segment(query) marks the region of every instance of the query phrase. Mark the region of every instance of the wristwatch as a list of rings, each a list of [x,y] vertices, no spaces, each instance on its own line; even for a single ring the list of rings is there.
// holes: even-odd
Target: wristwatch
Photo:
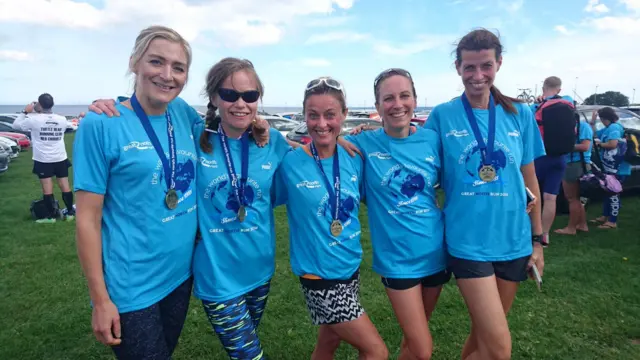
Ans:
[[[536,242],[542,244],[540,245],[546,246],[548,245],[548,241],[547,243],[545,236],[541,234],[542,235],[532,235],[532,242]]]

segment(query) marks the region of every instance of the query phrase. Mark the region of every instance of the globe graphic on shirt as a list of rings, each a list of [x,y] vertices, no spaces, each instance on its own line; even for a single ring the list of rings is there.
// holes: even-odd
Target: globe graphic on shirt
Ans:
[[[180,192],[184,194],[189,188],[191,183],[195,177],[195,167],[194,163],[191,159],[187,159],[187,160],[181,163],[179,161],[176,165],[175,174],[175,190]],[[160,171],[160,181],[164,182],[165,175],[164,171]]]
[[[396,170],[390,175],[386,185],[390,188],[392,196],[395,198],[411,198],[423,191],[426,185],[425,178],[420,174],[411,171],[404,167],[403,168]]]
[[[466,155],[465,162],[466,171],[469,176],[475,181],[482,181],[479,176],[479,169],[483,166],[482,162],[482,158],[480,148],[476,146],[475,148]],[[507,164],[507,158],[505,154],[502,150],[493,150],[491,158],[491,165],[496,169],[496,173],[500,178],[502,172],[501,170],[505,168]]]
[[[210,199],[211,203],[218,214],[221,214],[225,212],[231,212],[235,214],[237,213],[240,207],[232,187],[228,186],[231,182],[228,180],[224,180],[212,187],[211,190],[211,194]],[[249,185],[245,183],[244,190],[244,201],[248,209],[253,203],[255,199],[255,190]],[[224,203],[224,208],[219,205]]]
[[[342,195],[345,193],[341,193],[341,198],[338,215],[338,220],[340,220],[343,224],[349,220],[351,216],[351,212],[353,212],[355,208],[356,203],[353,197],[346,195]],[[331,199],[324,203],[324,216],[330,224],[333,219],[333,217]]]

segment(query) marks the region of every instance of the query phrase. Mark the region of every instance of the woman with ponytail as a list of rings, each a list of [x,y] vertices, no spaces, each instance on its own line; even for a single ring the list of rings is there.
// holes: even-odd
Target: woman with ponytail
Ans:
[[[511,359],[511,339],[506,317],[515,297],[519,282],[526,280],[528,273],[535,265],[541,276],[544,268],[543,250],[541,242],[542,229],[540,207],[537,201],[528,204],[526,187],[538,198],[540,194],[534,167],[534,159],[544,154],[541,137],[530,109],[517,100],[502,94],[493,83],[502,63],[502,45],[496,35],[483,29],[470,32],[461,39],[456,50],[456,67],[466,90],[461,96],[434,108],[425,126],[439,133],[443,151],[442,184],[446,197],[444,206],[445,236],[449,256],[448,265],[457,280],[457,284],[469,310],[472,326],[462,353],[462,359]]]

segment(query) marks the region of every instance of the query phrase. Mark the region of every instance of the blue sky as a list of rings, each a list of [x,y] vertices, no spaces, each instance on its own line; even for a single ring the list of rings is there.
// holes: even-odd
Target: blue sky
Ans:
[[[507,94],[516,95],[519,88],[538,88],[546,76],[555,75],[563,78],[565,92],[571,94],[575,88],[579,96],[585,98],[595,91],[617,90],[632,98],[633,88],[640,88],[640,74],[636,65],[640,60],[637,35],[640,31],[640,0],[394,0],[87,0],[0,0],[0,104],[24,104],[43,92],[50,92],[59,104],[85,104],[96,98],[112,97],[131,93],[131,78],[126,75],[128,60],[137,32],[150,24],[161,24],[173,27],[190,41],[194,53],[189,82],[181,96],[195,106],[207,103],[201,94],[207,70],[222,57],[235,56],[251,59],[265,85],[264,106],[300,106],[306,82],[319,75],[331,75],[346,84],[349,107],[372,106],[373,100],[372,81],[380,71],[390,67],[403,67],[411,72],[416,82],[419,104],[432,106],[456,96],[463,90],[451,56],[455,41],[475,27],[485,27],[499,32],[506,50],[503,66],[496,79],[496,85]]]

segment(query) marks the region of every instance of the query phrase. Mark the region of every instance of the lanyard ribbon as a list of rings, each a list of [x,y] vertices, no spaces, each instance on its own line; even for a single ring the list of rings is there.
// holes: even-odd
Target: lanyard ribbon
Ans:
[[[495,140],[496,116],[495,102],[492,94],[490,94],[489,105],[488,144],[485,143],[479,128],[477,119],[474,114],[468,99],[465,93],[462,93],[461,99],[467,115],[468,120],[470,124],[475,137],[478,143],[478,147],[481,151],[482,161],[483,165],[491,165],[492,163],[491,159],[493,154]]]
[[[333,158],[333,171],[334,183],[332,187],[324,170],[316,148],[313,142],[311,142],[310,147],[311,152],[314,159],[323,176],[325,186],[329,195],[329,202],[331,206],[331,211],[333,216],[333,220],[338,220],[339,216],[340,192],[341,194],[340,179],[339,159],[338,152],[338,147],[336,146]]]
[[[172,123],[171,116],[168,109],[165,113],[167,124],[167,128],[169,148],[169,153],[170,159],[168,159],[162,149],[162,147],[147,115],[139,103],[135,93],[134,93],[131,98],[130,102],[153,146],[162,163],[165,176],[165,181],[167,185],[167,191],[175,188],[176,153],[176,148],[174,130]]]
[[[241,137],[241,177],[239,182],[232,159],[228,142],[228,138],[221,124],[218,129],[219,136],[222,148],[224,153],[226,165],[234,194],[239,206],[246,206],[244,194],[245,187],[248,177],[249,140],[248,139],[249,131],[246,131]]]

